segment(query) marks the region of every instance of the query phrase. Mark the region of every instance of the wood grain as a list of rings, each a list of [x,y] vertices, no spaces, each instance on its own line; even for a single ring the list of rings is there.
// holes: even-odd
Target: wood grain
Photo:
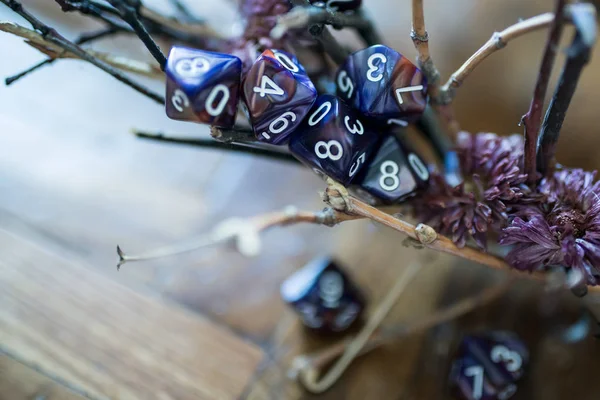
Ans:
[[[85,397],[76,393],[52,379],[29,367],[5,355],[0,354],[0,400],[83,400]]]
[[[240,395],[262,357],[262,352],[252,344],[240,340],[227,331],[199,316],[195,316],[174,305],[137,294],[84,267],[73,264],[55,255],[43,251],[4,231],[0,231],[0,304],[0,341],[8,352],[18,354],[28,363],[34,363],[97,396],[118,399],[231,399]]]

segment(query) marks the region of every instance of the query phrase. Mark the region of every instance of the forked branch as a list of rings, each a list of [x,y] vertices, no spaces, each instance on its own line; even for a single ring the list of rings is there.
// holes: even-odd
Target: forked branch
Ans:
[[[119,70],[106,62],[95,57],[74,43],[65,38],[52,28],[44,24],[22,6],[21,3],[15,0],[0,0],[4,4],[28,21],[35,30],[38,31],[43,38],[57,46],[61,49],[73,54],[82,59],[92,64],[111,75],[115,78],[155,101],[164,105],[164,97],[151,91],[145,87],[131,80]]]

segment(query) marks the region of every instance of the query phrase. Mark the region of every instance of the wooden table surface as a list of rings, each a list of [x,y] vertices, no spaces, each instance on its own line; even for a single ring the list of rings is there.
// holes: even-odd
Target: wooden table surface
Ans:
[[[337,227],[297,226],[269,231],[263,237],[264,248],[260,256],[248,260],[229,248],[211,248],[181,256],[125,266],[117,273],[115,248],[117,243],[130,253],[195,237],[226,217],[254,215],[291,205],[314,211],[322,207],[318,194],[324,185],[306,169],[250,157],[137,140],[128,132],[133,128],[206,136],[206,127],[167,120],[162,109],[91,66],[75,61],[60,61],[37,72],[10,87],[0,87],[0,400],[49,399],[444,399],[448,398],[447,372],[457,344],[464,333],[492,329],[509,329],[521,335],[531,350],[531,363],[514,399],[600,399],[600,344],[590,336],[573,344],[561,340],[565,327],[582,317],[581,303],[570,295],[549,293],[538,283],[521,280],[502,298],[453,322],[393,342],[358,358],[335,386],[322,395],[309,395],[287,376],[291,361],[296,355],[326,347],[340,339],[318,337],[304,331],[293,312],[280,301],[279,285],[289,274],[320,253],[337,256],[369,297],[371,311],[412,259],[424,260],[422,270],[385,320],[384,327],[400,326],[502,280],[503,274],[447,258],[433,264],[431,254],[402,247],[403,236],[365,221],[349,222]],[[40,60],[42,56],[15,38],[0,33],[0,77],[12,75]],[[86,19],[61,14],[54,2],[24,2],[68,36],[95,26]],[[136,44],[121,38],[103,41],[102,46],[140,59],[146,56]],[[17,19],[0,6],[0,19]],[[146,82],[160,91],[161,83]]]

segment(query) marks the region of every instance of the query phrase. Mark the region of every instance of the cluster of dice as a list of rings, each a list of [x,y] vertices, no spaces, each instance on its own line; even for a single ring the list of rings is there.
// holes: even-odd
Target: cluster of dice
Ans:
[[[276,145],[288,145],[291,153],[303,163],[347,186],[356,185],[385,203],[394,203],[413,195],[427,184],[429,172],[421,157],[400,137],[394,134],[394,127],[407,125],[420,117],[427,104],[427,83],[421,71],[402,55],[387,46],[375,45],[351,54],[338,71],[335,79],[337,94],[318,94],[304,68],[293,55],[280,50],[265,50],[246,73],[242,74],[242,62],[236,56],[174,46],[170,53],[167,65],[167,114],[171,119],[191,121],[227,128],[234,126],[240,98],[258,141]]]
[[[505,400],[513,396],[517,389],[516,383],[523,375],[529,357],[527,349],[523,342],[513,333],[493,331],[463,337],[450,373],[450,383],[455,396],[467,400]],[[322,257],[312,261],[285,280],[281,287],[282,299],[295,310],[306,327],[316,331],[333,333],[346,331],[349,327],[360,320],[365,307],[365,297],[351,280],[349,275],[343,271],[339,264],[329,257]]]

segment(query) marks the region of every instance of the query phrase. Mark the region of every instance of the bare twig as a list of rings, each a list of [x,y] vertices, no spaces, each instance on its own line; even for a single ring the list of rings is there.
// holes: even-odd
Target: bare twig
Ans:
[[[118,10],[123,20],[129,24],[154,58],[155,58],[163,71],[166,65],[167,60],[166,57],[156,42],[151,37],[149,33],[141,21],[138,15],[138,9],[131,4],[126,0],[107,0],[114,8]]]
[[[440,74],[431,57],[429,50],[429,37],[425,25],[423,4],[423,0],[412,0],[412,23],[411,36],[414,45],[417,51],[417,62],[420,68],[427,79],[428,85],[428,92],[432,105],[441,118],[447,131],[454,139],[460,130],[459,125],[455,117],[452,107],[439,101],[440,93],[439,80],[440,82]]]
[[[16,0],[0,0],[4,4],[6,5],[29,22],[35,30],[39,31],[42,37],[48,41],[71,53],[103,70],[122,82],[155,101],[164,105],[164,97],[153,92],[141,85],[131,80],[120,71],[107,63],[93,56],[75,44],[65,38],[52,28],[44,24],[30,13]]]
[[[345,61],[346,57],[351,53],[338,43],[336,39],[331,34],[331,33],[324,24],[308,24],[308,30],[315,40],[319,41],[323,47],[325,51],[331,58],[335,62],[339,64]],[[290,0],[296,9],[298,8],[313,7],[308,0]],[[277,30],[274,31],[277,35]]]
[[[377,29],[375,25],[365,9],[362,8],[355,12],[367,23],[364,27],[357,28],[358,33],[368,47],[377,44],[383,44],[383,40],[381,35]]]
[[[322,393],[331,387],[340,377],[356,356],[362,352],[370,337],[379,326],[409,284],[416,276],[422,266],[418,262],[413,262],[401,272],[399,277],[386,295],[361,331],[350,342],[345,348],[343,354],[327,372],[322,378],[317,377],[319,372],[316,368],[300,368],[298,375],[299,380],[306,389],[313,393]]]
[[[418,54],[417,57],[417,63],[428,81],[428,92],[432,98],[438,98],[439,84],[440,74],[433,62],[429,50],[429,36],[425,26],[423,0],[412,0],[412,22],[411,37]]]
[[[34,31],[11,22],[0,22],[0,31],[4,31],[26,39],[26,43],[54,59],[63,58],[68,58],[81,59],[81,56],[51,41]],[[118,69],[154,78],[164,78],[164,73],[156,66],[144,62],[110,54],[87,49],[86,54],[98,60]],[[26,74],[24,72],[18,75]],[[16,77],[12,77],[13,81]]]
[[[569,10],[570,17],[576,28],[576,33],[572,43],[567,52],[567,59],[555,92],[548,107],[537,143],[537,153],[538,171],[544,174],[552,171],[556,145],[564,119],[581,74],[582,70],[589,61],[591,50],[595,43],[597,34],[596,15],[594,7],[589,4],[580,3],[572,5]]]
[[[212,138],[220,142],[225,143],[252,143],[257,141],[254,132],[250,130],[240,129],[227,129],[211,126],[210,133]]]
[[[188,21],[191,22],[198,24],[203,24],[205,23],[204,19],[199,18],[194,15],[184,3],[180,0],[170,0],[170,2],[177,11],[182,16]]]
[[[364,217],[380,223],[402,233],[418,241],[426,247],[432,249],[457,256],[496,269],[510,269],[507,263],[502,259],[489,253],[485,253],[470,247],[459,248],[449,239],[436,233],[432,228],[426,225],[422,224],[415,226],[405,221],[388,214],[354,197],[350,196],[344,187],[330,180],[330,184],[324,195],[324,201],[337,210],[352,215]]]
[[[455,89],[459,87],[474,69],[491,54],[505,47],[508,42],[526,34],[549,26],[554,20],[554,13],[546,13],[519,22],[511,26],[500,32],[494,33],[490,39],[480,48],[455,72],[451,76],[447,82],[442,87],[441,92],[443,93],[438,101],[442,103],[447,103],[451,102],[455,95]]]
[[[337,29],[345,27],[350,27],[360,29],[368,29],[371,25],[369,21],[364,18],[361,14],[349,14],[333,11],[329,8],[325,8],[310,5],[306,6],[299,6],[292,8],[289,12],[278,17],[277,25],[271,30],[271,36],[276,39],[280,39],[289,30],[303,28],[313,25],[324,24],[330,25]]]
[[[297,164],[298,160],[288,153],[286,153],[262,147],[252,147],[248,145],[237,144],[233,141],[218,141],[214,139],[179,137],[167,135],[160,133],[154,133],[134,131],[135,135],[140,138],[163,142],[199,147],[204,148],[209,148],[259,156],[272,160],[281,161]]]
[[[358,218],[327,208],[318,212],[299,211],[293,207],[288,207],[282,211],[258,216],[253,218],[243,219],[232,218],[221,223],[208,233],[188,241],[158,249],[137,255],[127,255],[117,246],[117,250],[119,257],[118,269],[127,262],[147,260],[170,256],[184,253],[207,247],[232,241],[236,241],[238,250],[243,254],[249,256],[255,256],[260,250],[260,233],[272,227],[300,223],[309,223],[329,226],[333,226],[341,222]]]
[[[542,116],[542,111],[545,97],[558,47],[558,43],[563,29],[563,23],[564,19],[563,12],[566,4],[566,0],[556,0],[555,12],[554,13],[555,17],[550,29],[535,88],[530,107],[527,113],[523,116],[521,121],[524,126],[524,171],[528,176],[528,182],[535,182],[537,177],[536,160],[536,148]]]
[[[75,43],[79,45],[87,43],[98,40],[102,38],[116,34],[118,30],[111,26],[111,27],[103,29],[99,31],[80,35],[79,39]],[[8,86],[20,79],[44,66],[52,64],[57,58],[48,58],[17,74],[13,76],[5,78],[5,84]]]
[[[455,319],[495,300],[507,291],[514,282],[512,277],[499,284],[488,288],[473,296],[468,297],[425,317],[420,317],[413,321],[394,327],[384,328],[370,336],[359,354],[364,354],[382,345],[434,327]],[[297,376],[314,374],[345,352],[349,345],[350,341],[342,341],[310,355],[302,355],[293,360],[290,375]]]

